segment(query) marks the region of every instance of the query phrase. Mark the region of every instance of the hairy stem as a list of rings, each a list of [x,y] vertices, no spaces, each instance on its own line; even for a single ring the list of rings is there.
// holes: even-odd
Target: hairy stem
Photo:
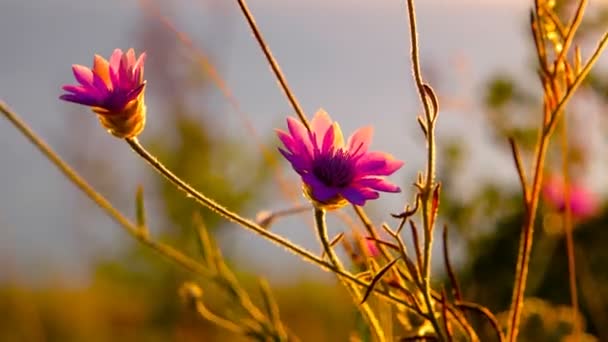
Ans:
[[[12,111],[0,100],[0,110],[4,115],[35,147],[58,168],[60,172],[112,218],[128,233],[140,242],[192,272],[208,278],[211,276],[210,271],[203,265],[170,246],[159,242],[154,241],[147,235],[146,230],[132,222],[117,209],[113,207],[111,203],[90,185],[74,170],[64,161],[41,139]]]
[[[342,277],[338,276],[338,278],[346,288],[352,297],[370,328],[377,341],[385,341],[387,340],[376,316],[367,303],[359,303],[362,297],[358,288],[354,286],[348,281],[344,281]],[[341,262],[332,247],[329,238],[325,218],[325,212],[323,209],[315,208],[314,211],[315,224],[317,229],[317,234],[325,253],[334,267],[339,270],[345,270]]]
[[[139,155],[156,171],[200,204],[208,208],[217,214],[232,222],[236,223],[259,235],[291,252],[305,260],[317,265],[326,270],[342,276],[349,281],[354,284],[365,287],[369,285],[346,271],[338,269],[331,264],[318,257],[311,252],[295,244],[255,223],[232,212],[196,190],[174,174],[152,155],[135,139],[126,139],[127,142],[135,152]],[[382,296],[409,308],[413,307],[406,300],[396,297],[387,291],[379,289],[375,291]]]
[[[427,90],[425,88],[420,69],[418,37],[417,38],[416,18],[414,0],[407,0],[407,4],[410,33],[412,69],[415,82],[418,90],[419,96],[424,108],[426,122],[427,154],[426,179],[421,190],[421,205],[424,229],[424,252],[422,269],[422,273],[423,292],[425,301],[430,319],[439,341],[445,340],[439,323],[435,315],[433,307],[433,302],[431,294],[431,257],[433,237],[433,216],[435,215],[431,203],[435,180],[435,139],[434,132],[436,115],[429,103]]]
[[[40,138],[0,99],[0,112],[50,161],[74,184],[111,217],[124,229],[137,240],[190,271],[205,277],[211,276],[207,268],[198,262],[170,246],[153,241],[137,226],[111,205],[107,199],[97,192],[65,162]],[[293,245],[296,249],[290,251],[308,261],[319,266],[324,270],[338,274],[360,287],[367,288],[370,284],[363,281],[348,272],[340,271],[310,252],[300,247]],[[394,295],[388,291],[375,287],[375,292],[382,297],[412,310],[412,305],[405,300]],[[252,224],[256,229],[265,230],[261,227]]]

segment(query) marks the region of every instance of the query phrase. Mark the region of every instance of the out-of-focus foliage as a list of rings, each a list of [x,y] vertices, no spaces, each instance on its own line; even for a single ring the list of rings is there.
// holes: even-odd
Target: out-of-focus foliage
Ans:
[[[460,166],[467,163],[461,151],[467,148],[456,143],[444,144],[443,155],[448,154],[446,170],[440,177],[444,182],[442,212],[444,219],[458,229],[465,242],[466,260],[459,273],[465,299],[483,304],[496,313],[509,307],[523,215],[522,195],[519,187],[509,188],[488,182],[480,184],[466,200],[454,193],[453,186]],[[569,341],[573,332],[566,247],[562,216],[541,202],[541,214],[537,220],[526,295],[538,299],[527,299],[522,322],[521,341]],[[589,334],[582,341],[608,340],[608,331],[605,324],[608,320],[608,255],[604,249],[608,242],[608,213],[603,210],[592,219],[574,223],[574,238],[576,254],[577,289],[584,328]],[[489,79],[483,87],[485,96],[482,101],[498,153],[508,152],[507,137],[515,137],[527,162],[534,151],[538,133],[536,129],[541,118],[541,102],[525,81],[515,79],[508,74],[500,73]],[[585,178],[585,170],[589,170],[594,159],[589,148],[575,142],[570,145],[569,165],[571,176],[577,179]],[[608,100],[604,72],[596,68],[580,92],[604,103]],[[583,36],[594,36],[606,29],[605,8],[595,12],[589,12],[589,17],[583,26]],[[551,147],[549,163],[557,173],[561,171],[560,135],[557,134]],[[565,18],[571,14],[575,1],[557,1],[559,13]],[[585,116],[585,112],[577,112],[578,106],[571,106],[568,115]],[[484,336],[493,341],[493,332],[488,330]],[[505,326],[508,316],[504,313],[499,316]],[[573,131],[572,137],[586,133]],[[592,180],[585,183],[593,185]]]
[[[246,338],[225,331],[206,321],[179,299],[178,292],[184,281],[201,280],[136,242],[128,242],[120,255],[99,259],[89,285],[77,288],[60,285],[37,289],[17,284],[0,288],[0,307],[2,312],[12,312],[0,324],[0,341],[109,341],[168,341],[238,341]],[[154,117],[161,121],[163,129],[155,136],[148,132],[142,139],[164,164],[193,186],[235,211],[243,211],[257,191],[263,190],[274,164],[242,152],[251,141],[223,134],[214,115],[205,109],[203,100],[209,88],[204,71],[181,48],[173,35],[152,16],[142,21],[142,47],[150,56],[146,70],[147,77],[163,87],[149,87],[155,99],[166,105],[155,109]],[[324,341],[346,340],[356,324],[357,315],[348,298],[335,287],[302,280],[296,284],[272,289],[280,307],[282,321],[304,341]],[[156,220],[150,225],[163,228],[158,238],[178,247],[197,259],[200,254],[193,218],[198,213],[207,226],[220,240],[224,229],[243,229],[226,222],[185,196],[163,178],[150,172],[154,181],[145,188],[145,194],[160,194],[162,212],[147,213]],[[199,282],[204,291],[203,299],[207,307],[228,317],[238,317],[242,315],[231,303],[225,290],[204,282]],[[237,268],[237,276],[258,306],[263,306],[257,277]],[[107,161],[79,155],[80,151],[74,148],[72,159],[86,163],[85,169],[101,169]],[[258,195],[256,205],[262,204]]]

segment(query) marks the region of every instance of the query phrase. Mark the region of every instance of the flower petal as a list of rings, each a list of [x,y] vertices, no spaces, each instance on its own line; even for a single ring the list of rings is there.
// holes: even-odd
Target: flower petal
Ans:
[[[344,139],[341,128],[337,122],[334,122],[332,125],[334,132],[335,137],[334,140],[334,146],[336,149],[345,147],[344,146]]]
[[[356,205],[363,206],[367,200],[375,199],[379,198],[379,193],[369,188],[361,187],[350,187],[341,191],[340,194],[345,198],[351,203]]]
[[[379,191],[396,193],[401,191],[400,187],[388,181],[381,177],[376,177],[372,176],[370,177],[366,177],[356,181],[357,186],[367,187]]]
[[[279,152],[289,161],[293,168],[298,174],[303,175],[309,172],[311,167],[310,168],[310,163],[309,159],[305,158],[300,155],[296,154],[292,154],[280,148],[279,147]]]
[[[88,68],[84,66],[75,64],[72,67],[72,69],[74,76],[79,83],[85,86],[89,86],[92,85],[93,81],[93,72]]]
[[[119,71],[123,53],[121,49],[115,49],[112,54],[109,61],[110,71],[110,77],[112,82],[115,86],[115,89],[119,83],[120,80],[119,75]]]
[[[313,154],[313,149],[308,132],[303,124],[296,119],[289,117],[287,119],[287,123],[289,131],[294,141],[298,145],[298,149],[301,154],[306,154],[308,158],[312,158]]]
[[[112,89],[112,84],[109,73],[109,65],[108,61],[104,58],[96,54],[94,57],[93,68],[93,72],[98,76],[105,82],[107,89]]]
[[[324,135],[322,144],[321,153],[324,154],[331,154],[335,149],[335,133],[336,127],[335,125],[331,125]]]
[[[139,57],[136,62],[134,66],[134,81],[137,82],[141,82],[143,81],[144,73],[144,64],[147,56],[145,52],[143,52]]]
[[[96,88],[92,87],[87,87],[80,85],[65,85],[61,89],[74,94],[65,94],[68,95],[74,95],[80,98],[87,98],[95,100],[98,104],[102,97],[102,95]]]
[[[311,133],[314,133],[316,136],[316,140],[317,146],[322,146],[322,141],[327,131],[332,125],[332,121],[327,112],[323,109],[319,109],[315,114],[310,124],[311,128]]]
[[[127,94],[125,101],[128,102],[129,102],[138,97],[143,91],[146,85],[145,81],[144,83],[143,83],[132,90]]]
[[[85,88],[84,86],[80,85],[65,85],[61,88],[65,91],[77,94],[86,94],[90,93],[90,88]]]
[[[136,62],[134,49],[133,48],[129,48],[127,51],[126,56],[126,60],[128,65],[133,67]]]
[[[594,195],[588,192],[584,188],[577,186],[573,186],[570,195],[570,204],[572,212],[576,217],[583,218],[588,217],[592,215],[596,212],[597,208],[597,201],[594,196]]]
[[[118,88],[127,88],[129,83],[129,76],[128,69],[129,67],[128,58],[127,54],[123,54],[120,63],[118,71],[118,75],[119,81],[117,85]]]
[[[309,186],[311,190],[311,194],[314,199],[319,202],[326,202],[334,198],[339,194],[339,190],[336,188],[327,187],[311,173],[306,174],[302,175],[303,182]]]
[[[72,102],[89,106],[94,106],[98,104],[98,102],[96,99],[80,94],[64,94],[59,97],[59,99],[67,101]]]
[[[382,152],[369,152],[359,158],[356,166],[358,174],[362,177],[369,175],[373,175],[384,176],[392,174],[404,164],[402,161],[396,159],[390,154]]]
[[[373,133],[373,127],[368,126],[359,129],[352,134],[349,138],[347,142],[347,148],[350,154],[354,158],[358,158],[363,155],[367,152],[372,139]]]

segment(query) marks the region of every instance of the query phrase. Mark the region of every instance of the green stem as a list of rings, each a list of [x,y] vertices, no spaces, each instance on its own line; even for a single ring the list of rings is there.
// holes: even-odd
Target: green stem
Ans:
[[[377,340],[378,341],[386,341],[386,338],[378,320],[376,316],[367,303],[359,303],[362,297],[358,288],[347,281],[340,276],[337,277],[346,288],[353,299],[354,300]],[[334,267],[339,270],[344,270],[344,267],[333,249],[331,245],[327,230],[325,218],[325,212],[323,209],[315,208],[314,213],[315,223],[317,230],[318,237],[323,247],[325,253]]]

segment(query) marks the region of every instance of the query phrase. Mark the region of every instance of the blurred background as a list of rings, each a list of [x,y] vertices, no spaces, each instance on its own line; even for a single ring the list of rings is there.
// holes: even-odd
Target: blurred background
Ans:
[[[344,341],[357,324],[355,308],[331,276],[197,206],[145,166],[123,142],[106,134],[86,108],[57,100],[63,84],[73,83],[71,64],[91,65],[94,53],[108,57],[114,48],[146,50],[148,125],[140,140],[179,175],[221,203],[249,217],[302,204],[297,177],[275,151],[278,144],[273,129],[285,127],[285,116],[293,115],[234,0],[108,0],[0,0],[0,96],[89,181],[127,215],[134,216],[136,187],[143,184],[150,228],[155,236],[196,256],[192,217],[199,212],[219,243],[226,258],[246,288],[255,288],[255,277],[267,278],[279,303],[284,323],[304,341]],[[194,276],[135,242],[55,170],[7,121],[0,120],[0,310],[5,318],[0,323],[0,341],[190,340],[231,341],[237,338],[200,319],[183,305],[177,294],[180,285]],[[541,94],[528,24],[530,1],[518,0],[418,1],[418,15],[423,73],[440,96],[438,168],[443,187],[441,222],[451,225],[451,247],[466,299],[477,301],[498,313],[508,308],[522,214],[519,185],[506,137],[516,135],[529,167],[540,116]],[[410,71],[408,31],[404,1],[331,0],[251,0],[249,6],[291,85],[309,116],[322,106],[348,133],[371,122],[376,130],[372,149],[388,151],[407,163],[392,179],[403,187],[403,193],[386,195],[366,207],[375,223],[394,223],[390,216],[412,200],[415,174],[424,167],[424,142],[415,119],[420,110]],[[594,204],[591,214],[575,218],[575,242],[579,298],[587,333],[608,341],[608,288],[607,217],[603,201],[608,183],[605,105],[608,101],[607,60],[605,55],[569,108],[570,174]],[[543,203],[527,294],[536,298],[528,311],[525,340],[562,341],[572,327],[567,312],[570,301],[564,237],[556,207]],[[586,57],[608,25],[604,1],[593,1],[588,11],[579,41]],[[305,214],[279,220],[271,229],[312,250],[320,250]],[[550,154],[547,172],[557,176],[562,170],[558,143]],[[433,268],[438,285],[444,280],[439,243]],[[573,1],[558,1],[559,13],[568,19]],[[349,230],[345,223],[330,216],[332,233]]]

